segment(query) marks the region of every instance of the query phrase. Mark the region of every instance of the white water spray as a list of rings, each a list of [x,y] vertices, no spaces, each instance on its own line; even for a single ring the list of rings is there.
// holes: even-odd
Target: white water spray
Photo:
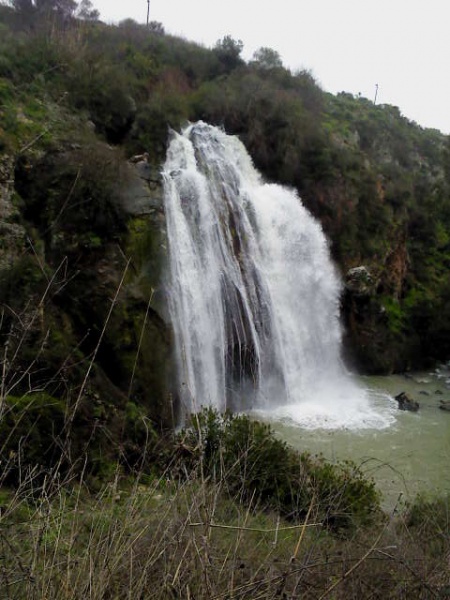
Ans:
[[[289,419],[306,427],[385,427],[392,419],[373,410],[363,391],[351,379],[340,362],[341,332],[339,317],[340,282],[330,258],[326,239],[318,222],[309,214],[293,191],[277,185],[263,183],[240,140],[200,121],[186,128],[181,135],[173,133],[164,169],[165,203],[170,259],[169,307],[174,330],[179,381],[177,389],[184,411],[188,412],[207,405],[223,409],[271,412],[276,417]]]

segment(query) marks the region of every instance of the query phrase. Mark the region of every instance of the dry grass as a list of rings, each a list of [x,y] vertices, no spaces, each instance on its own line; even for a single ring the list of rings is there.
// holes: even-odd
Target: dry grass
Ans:
[[[448,523],[436,514],[432,520],[423,519],[418,527],[410,521],[411,512],[393,517],[374,528],[354,532],[350,539],[343,539],[308,521],[315,510],[312,504],[305,523],[293,526],[252,506],[246,508],[223,496],[222,482],[212,485],[192,479],[180,485],[162,478],[153,480],[121,478],[118,471],[116,477],[94,496],[80,483],[61,482],[55,477],[27,479],[18,489],[2,491],[2,513],[0,519],[0,597],[6,599],[86,600],[115,599],[257,599],[294,598],[310,599],[395,598],[450,598],[450,540]]]

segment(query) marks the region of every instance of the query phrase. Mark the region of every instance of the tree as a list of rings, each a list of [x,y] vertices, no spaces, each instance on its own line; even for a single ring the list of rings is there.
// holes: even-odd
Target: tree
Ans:
[[[244,63],[244,62],[240,55],[243,49],[243,42],[240,40],[234,40],[229,34],[222,39],[217,41],[214,48],[214,51],[222,64],[225,66],[226,71],[230,71]]]
[[[11,0],[11,4],[14,9],[24,15],[38,14],[42,15],[46,14],[55,13],[64,18],[73,16],[77,7],[77,2],[74,0]]]
[[[277,51],[272,49],[268,47],[261,47],[253,53],[253,62],[257,64],[257,66],[261,68],[266,69],[282,68],[283,64],[280,55]]]
[[[165,31],[164,27],[162,23],[157,21],[150,21],[147,26],[149,31],[152,33],[159,35],[164,35]]]
[[[74,0],[35,0],[36,9],[42,14],[56,13],[60,16],[65,18],[73,16],[77,7],[77,2]]]
[[[450,188],[450,136],[447,136],[446,139],[444,148],[443,153],[443,161],[444,173],[447,184]]]
[[[100,15],[99,11],[93,7],[91,0],[82,0],[79,4],[76,12],[76,16],[81,19],[85,20],[94,21],[99,19]]]
[[[11,0],[11,4],[14,9],[15,10],[20,13],[25,14],[30,14],[34,11],[35,7],[32,0]]]

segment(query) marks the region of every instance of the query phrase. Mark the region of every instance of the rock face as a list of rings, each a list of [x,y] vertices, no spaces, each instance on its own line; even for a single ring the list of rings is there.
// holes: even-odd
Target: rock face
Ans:
[[[355,296],[363,297],[371,294],[374,283],[373,277],[369,270],[366,266],[360,266],[349,269],[345,277],[345,288]]]
[[[383,275],[380,286],[383,293],[389,293],[391,297],[397,301],[402,297],[410,262],[407,250],[405,234],[396,241],[395,247],[387,254],[385,261],[385,266]]]
[[[346,360],[354,368],[366,373],[389,373],[399,368],[398,359],[401,355],[396,356],[395,349],[395,340],[391,339],[387,325],[386,313],[377,293],[378,281],[374,274],[364,265],[350,269],[344,277],[344,292],[342,298],[342,311],[344,323],[344,348]]]
[[[0,333],[1,345],[9,337],[9,349],[14,356],[8,375],[10,385],[36,361],[36,366],[22,385],[37,388],[52,380],[56,398],[68,386],[74,389],[81,385],[89,360],[93,360],[90,392],[81,403],[86,416],[97,410],[89,398],[107,399],[109,415],[124,414],[130,405],[137,406],[144,416],[160,426],[172,425],[172,412],[167,383],[170,378],[171,330],[165,319],[165,301],[163,280],[166,247],[163,199],[158,166],[126,162],[119,152],[101,142],[94,141],[86,146],[68,144],[50,152],[28,153],[16,160],[12,158],[0,164],[0,306],[7,306]],[[16,394],[27,392],[18,383],[14,389]],[[25,231],[30,238],[30,244],[25,244]]]
[[[26,233],[24,228],[20,221],[20,215],[18,207],[14,203],[14,158],[7,155],[0,156],[0,270],[8,268],[12,266],[19,255],[23,252],[26,242]]]
[[[130,160],[127,165],[124,165],[126,185],[122,186],[120,192],[121,201],[126,212],[132,215],[142,215],[151,214],[155,211],[163,212],[163,195],[160,172],[156,166],[149,163],[145,155],[141,159],[136,162]]]
[[[347,352],[347,359],[351,366],[365,373],[380,374],[387,374],[395,372],[403,372],[414,364],[416,348],[412,337],[406,338],[402,328],[402,311],[399,299],[402,292],[407,269],[407,256],[404,243],[400,240],[394,249],[387,254],[383,266],[376,271],[362,265],[349,269],[344,278],[344,293],[342,299],[342,311],[344,323],[344,345]]]
[[[398,403],[398,409],[405,411],[417,412],[420,407],[419,403],[410,398],[404,391],[395,396],[395,399]]]

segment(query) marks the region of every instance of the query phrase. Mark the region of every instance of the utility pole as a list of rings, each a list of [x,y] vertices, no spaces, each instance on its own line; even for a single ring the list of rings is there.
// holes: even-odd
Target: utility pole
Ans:
[[[375,86],[375,91],[374,104],[376,104],[378,92],[378,87],[379,87],[377,83]]]
[[[147,28],[149,25],[150,8],[150,0],[147,0]]]

